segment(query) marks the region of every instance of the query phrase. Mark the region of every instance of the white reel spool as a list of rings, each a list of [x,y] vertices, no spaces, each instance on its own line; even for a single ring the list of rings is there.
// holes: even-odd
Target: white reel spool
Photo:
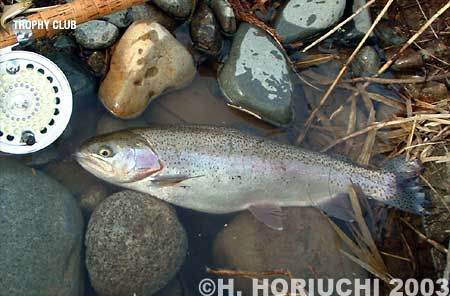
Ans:
[[[38,151],[52,144],[64,131],[70,119],[72,111],[72,93],[67,79],[62,71],[50,60],[36,53],[25,51],[10,51],[0,54],[0,151],[12,154],[25,154]]]

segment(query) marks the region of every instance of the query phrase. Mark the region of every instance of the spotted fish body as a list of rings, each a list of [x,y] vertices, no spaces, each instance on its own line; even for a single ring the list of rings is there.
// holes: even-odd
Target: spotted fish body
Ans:
[[[410,164],[404,165],[401,173],[385,170],[371,170],[356,166],[346,161],[333,158],[327,155],[305,150],[292,146],[245,134],[233,129],[212,127],[168,127],[128,130],[97,137],[84,144],[77,155],[82,166],[99,177],[117,185],[153,195],[172,204],[208,213],[228,213],[248,209],[258,216],[282,207],[297,206],[325,205],[339,195],[346,192],[351,184],[357,184],[366,195],[408,211],[420,212],[420,203],[417,199],[424,199],[414,178],[418,167]],[[102,145],[108,147],[114,146],[115,140],[122,139],[122,146],[131,145],[137,139],[149,147],[161,166],[145,177],[129,182],[121,182],[121,176],[105,177],[100,169],[96,169],[92,161],[87,161]],[[113,150],[120,150],[120,147],[112,147]],[[403,191],[405,185],[410,188]]]

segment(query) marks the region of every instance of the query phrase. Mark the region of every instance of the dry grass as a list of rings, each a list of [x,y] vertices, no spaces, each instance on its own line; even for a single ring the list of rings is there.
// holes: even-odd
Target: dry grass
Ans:
[[[348,248],[350,249],[351,253],[341,250],[342,253],[357,264],[373,275],[379,278],[388,284],[393,277],[389,272],[385,264],[381,253],[378,249],[364,218],[360,202],[356,191],[354,187],[349,187],[349,195],[353,211],[353,215],[357,225],[357,228],[352,224],[349,225],[352,230],[353,238],[351,238],[344,232],[330,219],[329,220],[331,225]]]
[[[431,75],[396,78],[384,78],[380,77],[409,46],[420,42],[419,38],[428,28],[438,40],[443,34],[430,26],[450,7],[450,2],[448,2],[428,18],[421,6],[420,9],[425,21],[391,59],[384,64],[373,77],[361,77],[340,80],[343,74],[354,56],[352,55],[342,67],[337,77],[333,81],[312,71],[303,71],[302,75],[310,84],[328,86],[328,90],[317,105],[312,104],[313,110],[298,137],[298,143],[302,142],[305,137],[309,127],[315,120],[326,128],[329,123],[324,126],[323,119],[327,115],[320,111],[336,87],[349,90],[353,92],[349,97],[351,104],[346,133],[335,133],[337,127],[333,127],[333,130],[328,130],[330,141],[324,145],[323,151],[327,151],[339,145],[346,147],[357,145],[356,154],[351,157],[362,165],[367,165],[374,155],[383,154],[392,157],[403,154],[412,159],[419,159],[422,163],[431,162],[441,163],[450,161],[450,153],[447,149],[450,142],[450,98],[434,100],[427,100],[419,96],[411,96],[403,86],[433,81],[443,81],[450,76],[450,67],[447,67],[447,62],[438,58],[432,58],[442,66],[434,67]],[[388,85],[395,85],[403,101],[380,94],[368,91],[367,87],[373,83],[378,83]],[[376,122],[377,112],[373,102],[377,102],[396,109],[398,114],[392,118]],[[357,101],[361,101],[368,114],[365,127],[359,129],[355,128],[356,106]],[[386,14],[387,6],[392,2],[388,1],[378,16]],[[353,83],[363,82],[354,88]],[[357,52],[361,45],[360,44],[353,53]],[[335,110],[339,112],[343,110]]]

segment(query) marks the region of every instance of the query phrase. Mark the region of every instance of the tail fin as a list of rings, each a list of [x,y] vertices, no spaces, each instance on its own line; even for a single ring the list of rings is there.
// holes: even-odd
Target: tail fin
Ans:
[[[403,155],[389,161],[384,167],[384,169],[394,174],[395,178],[396,193],[394,197],[384,201],[386,203],[402,210],[416,214],[421,214],[425,213],[426,200],[423,188],[419,182],[419,175],[422,169],[422,167],[419,161],[406,161]]]

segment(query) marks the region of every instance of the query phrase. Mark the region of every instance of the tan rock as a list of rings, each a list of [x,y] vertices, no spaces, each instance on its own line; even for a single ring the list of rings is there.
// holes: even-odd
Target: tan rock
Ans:
[[[109,72],[100,87],[99,96],[103,104],[112,114],[124,119],[135,118],[143,112],[152,100],[168,90],[180,88],[191,82],[195,75],[196,71],[192,57],[185,47],[174,38],[170,32],[158,23],[143,20],[134,23],[130,26],[118,43],[114,51]]]
[[[289,270],[295,279],[302,279],[306,280],[318,278],[327,279],[335,279],[346,278],[351,280],[356,278],[363,279],[368,277],[367,273],[358,265],[345,256],[341,251],[351,252],[345,247],[345,244],[335,232],[327,218],[315,208],[292,207],[282,209],[285,215],[283,231],[273,230],[258,221],[247,211],[236,216],[217,236],[213,245],[213,256],[214,266],[219,268],[257,272],[282,269]],[[242,296],[257,295],[252,293],[251,279],[236,276],[234,284],[236,290],[242,291]],[[318,293],[311,293],[308,295],[318,295]]]

